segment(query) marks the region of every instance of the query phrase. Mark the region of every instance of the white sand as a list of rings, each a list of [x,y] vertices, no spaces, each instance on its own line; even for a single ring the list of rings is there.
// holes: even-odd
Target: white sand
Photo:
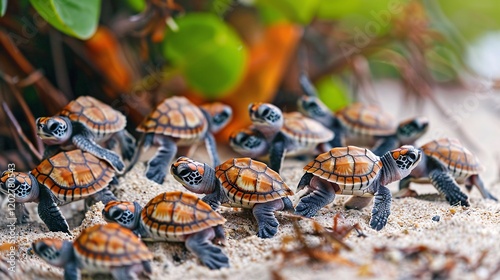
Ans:
[[[353,250],[342,250],[339,255],[352,262],[352,266],[337,262],[311,264],[305,259],[286,260],[279,274],[285,279],[415,279],[417,271],[427,271],[423,278],[428,279],[432,277],[426,266],[438,271],[447,265],[451,267],[450,278],[455,279],[486,279],[500,262],[500,226],[500,204],[481,198],[479,192],[475,189],[469,194],[471,206],[467,208],[450,206],[444,201],[428,201],[411,198],[393,199],[392,212],[386,227],[379,232],[370,229],[368,225],[372,205],[361,211],[343,209],[342,204],[347,197],[338,196],[333,204],[321,210],[314,219],[326,227],[331,227],[334,215],[339,212],[345,217],[345,224],[359,223],[367,237],[357,237],[354,232],[344,240]],[[256,223],[250,212],[225,208],[219,211],[228,221],[225,226],[229,246],[224,249],[230,258],[231,268],[218,271],[212,271],[200,265],[196,258],[181,244],[160,242],[147,244],[154,256],[152,279],[273,279],[272,271],[278,268],[281,261],[274,251],[280,248],[282,238],[293,234],[292,217],[285,213],[276,213],[281,226],[276,237],[266,240],[256,237]],[[450,109],[457,104],[477,101],[479,107],[464,111],[467,115],[462,118],[469,134],[480,149],[472,149],[485,166],[483,177],[487,187],[496,197],[500,197],[498,186],[492,184],[498,177],[499,169],[495,157],[500,154],[497,100],[493,98],[473,100],[462,92],[450,94],[441,90],[435,94],[448,102]],[[62,270],[48,265],[36,256],[27,254],[31,241],[47,236],[72,239],[65,234],[48,232],[46,227],[38,218],[32,203],[29,211],[34,222],[24,225],[15,225],[18,258],[17,267],[20,279],[62,279]],[[163,185],[152,183],[143,177],[144,165],[138,164],[132,171],[120,180],[118,197],[124,200],[136,200],[143,205],[151,198],[162,192],[184,189],[169,175]],[[102,204],[95,205],[85,216],[81,214],[82,202],[61,207],[72,228],[73,236],[77,236],[82,229],[97,223],[104,223],[101,216]],[[380,100],[391,100],[390,104],[381,104],[389,111],[404,118],[417,114],[417,109],[412,106],[402,107],[398,99],[400,90],[391,83],[380,85]],[[443,118],[432,105],[426,104],[422,111],[431,121],[430,131],[419,144],[432,139],[442,131],[449,136],[459,136],[449,120]],[[291,188],[295,188],[302,174],[303,161],[287,160],[282,175]],[[424,245],[439,252],[431,253],[427,252],[414,259],[407,258],[398,250],[416,245]],[[8,233],[6,218],[8,214],[4,206],[0,216],[0,243],[6,242]],[[418,193],[435,192],[431,186],[411,185]],[[479,267],[471,268],[484,250],[489,252]],[[312,232],[309,221],[301,221],[300,224],[306,232]],[[386,253],[375,256],[374,248],[388,247]],[[458,259],[459,255],[465,256],[473,262],[469,265]],[[84,275],[84,279],[112,279],[108,276],[95,277]],[[444,256],[443,251],[457,252],[455,255]],[[319,242],[317,238],[307,237],[311,243]],[[431,219],[436,215],[440,216],[439,223]],[[205,158],[205,153],[197,153],[199,158]],[[392,183],[391,190],[396,191],[397,185]],[[228,155],[227,151],[222,150],[221,155]],[[492,279],[500,279],[500,273]]]

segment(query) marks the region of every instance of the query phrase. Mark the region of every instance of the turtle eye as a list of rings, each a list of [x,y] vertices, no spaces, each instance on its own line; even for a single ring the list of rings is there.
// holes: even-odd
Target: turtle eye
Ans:
[[[270,109],[266,107],[262,112],[261,115],[263,116],[267,116],[269,114],[270,110]]]
[[[182,177],[184,177],[188,175],[189,175],[190,171],[191,170],[187,169],[184,168],[182,169],[179,171],[178,170],[178,175]]]
[[[58,129],[59,125],[60,124],[56,121],[50,120],[47,124],[47,126],[50,131],[54,131]]]
[[[122,211],[118,210],[114,210],[116,211],[110,211],[110,215],[109,215],[111,219],[115,220],[119,219],[122,215],[123,214]]]

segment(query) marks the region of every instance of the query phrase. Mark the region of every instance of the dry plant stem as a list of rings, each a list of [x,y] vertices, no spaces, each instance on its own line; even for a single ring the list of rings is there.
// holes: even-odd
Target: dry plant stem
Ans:
[[[359,55],[354,57],[351,64],[352,64],[353,73],[358,82],[358,83],[363,90],[370,104],[374,104],[380,107],[380,103],[378,100],[374,90],[371,75],[370,69],[367,58],[363,55]]]
[[[2,106],[6,114],[10,120],[13,127],[15,133],[13,133],[14,137],[15,140],[17,145],[20,150],[24,148],[20,141],[19,142],[19,138],[28,146],[29,150],[36,159],[37,161],[41,161],[42,157],[41,153],[36,149],[26,136],[22,130],[19,124],[5,101],[2,101]],[[29,163],[25,165],[29,166]]]
[[[44,77],[43,77],[35,82],[35,86],[37,90],[37,92],[41,95],[41,99],[44,103],[50,114],[54,114],[60,110],[64,106],[68,103],[68,100],[64,94],[57,89]],[[6,52],[23,72],[28,75],[36,71],[32,64],[23,56],[21,52],[6,33],[3,29],[0,29],[0,46],[2,46]]]
[[[333,74],[338,73],[348,66],[350,62],[354,56],[361,55],[368,56],[368,55],[378,51],[391,40],[388,36],[382,36],[384,37],[377,38],[371,41],[364,47],[350,53],[349,56],[340,56],[337,60],[333,61],[331,65],[320,71],[315,75],[311,77],[312,82],[316,82],[320,80],[325,76]],[[356,46],[355,42],[350,42],[349,46]]]
[[[58,86],[67,97],[69,99],[73,99],[73,95],[70,84],[68,74],[66,62],[62,45],[62,36],[60,32],[52,28],[49,28],[49,36],[51,52],[52,54],[56,81]]]
[[[13,135],[13,139],[19,152],[22,156],[20,157],[22,161],[24,166],[28,166],[31,168],[32,164],[29,162],[32,161],[32,160],[28,152],[23,145],[19,134],[18,134],[14,125],[10,125],[9,128],[11,135]],[[6,114],[10,119],[14,118],[11,111],[10,110],[5,102],[6,101],[2,101],[2,106]]]
[[[29,142],[31,143],[35,143],[36,148],[34,147],[38,152],[40,154],[44,153],[43,152],[43,144],[41,140],[37,135],[37,130],[35,122],[35,119],[29,107],[26,103],[21,93],[15,85],[9,82],[7,82],[8,85],[11,91],[20,105],[27,120],[30,127],[30,128],[34,142]],[[36,72],[34,73],[38,73],[40,72]]]

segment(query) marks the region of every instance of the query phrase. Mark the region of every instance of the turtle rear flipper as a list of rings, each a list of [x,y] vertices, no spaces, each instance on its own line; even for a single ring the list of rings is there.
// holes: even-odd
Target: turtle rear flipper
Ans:
[[[441,193],[445,195],[447,201],[452,205],[456,205],[469,206],[468,197],[466,194],[461,191],[458,185],[451,175],[447,171],[438,169],[433,171],[429,175],[432,185]]]
[[[320,209],[329,204],[332,203],[335,198],[335,192],[334,188],[330,186],[330,182],[319,180],[315,180],[312,185],[309,186],[310,192],[306,195],[300,198],[299,204],[295,207],[295,214],[300,215],[306,217],[313,217]]]
[[[45,187],[41,186],[39,192],[39,197],[38,212],[39,216],[44,222],[50,230],[55,232],[60,231],[70,234],[69,227],[65,219],[56,203],[56,199],[50,190]]]
[[[279,174],[284,158],[284,156],[286,152],[285,148],[286,146],[286,137],[282,134],[284,133],[278,133],[273,140],[270,149],[269,153],[270,155],[270,167]]]
[[[171,163],[177,152],[177,147],[174,141],[167,137],[158,137],[161,145],[155,155],[147,162],[146,176],[148,179],[153,181],[159,184],[163,184],[166,174],[167,176],[168,165]]]
[[[479,176],[479,175],[475,174],[477,175],[472,175],[468,178],[467,179],[466,186],[469,191],[470,191],[473,185],[477,187],[481,194],[483,198],[491,199],[495,201],[498,201],[498,199],[489,192],[485,187],[483,182]]]
[[[131,160],[133,157],[136,151],[136,140],[128,131],[124,130],[122,130],[116,134],[116,138],[117,136],[119,143],[120,141],[120,147],[122,155],[122,157],[126,160]]]
[[[212,228],[210,228],[194,234],[188,237],[185,244],[189,251],[196,255],[204,265],[211,269],[219,269],[225,267],[229,267],[229,259],[224,253],[221,248],[214,245],[209,241],[214,237],[214,232]]]
[[[98,145],[87,137],[81,134],[73,135],[72,141],[75,146],[82,150],[90,153],[97,157],[107,161],[116,169],[118,173],[122,174],[125,170],[125,166],[123,162],[118,155],[111,151],[103,148]]]

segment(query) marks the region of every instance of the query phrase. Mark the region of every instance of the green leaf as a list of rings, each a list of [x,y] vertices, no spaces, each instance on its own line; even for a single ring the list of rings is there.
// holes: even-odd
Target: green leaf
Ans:
[[[319,97],[323,101],[325,105],[329,107],[331,110],[336,111],[344,107],[350,103],[348,96],[348,91],[346,87],[339,77],[332,77],[334,76],[324,78],[318,81],[316,85]]]
[[[146,6],[145,0],[126,0],[126,1],[128,5],[132,10],[136,12],[140,12],[144,10]]]
[[[101,0],[30,0],[31,3],[38,13],[48,22],[54,27],[62,32],[74,37],[81,39],[88,39],[94,34],[97,28],[101,4]]]
[[[275,10],[286,17],[290,21],[302,24],[308,24],[313,18],[316,14],[321,0],[309,0],[305,1],[291,0],[258,0],[256,3],[258,7],[266,11],[271,10]]]
[[[247,53],[246,48],[236,33],[218,17],[210,13],[192,13],[176,20],[178,27],[178,32],[169,31],[165,37],[162,47],[164,56],[175,66],[182,71],[186,79],[191,86],[210,98],[218,97],[222,94],[227,92],[237,84],[241,79],[243,75],[246,63]]]
[[[4,16],[6,12],[7,6],[7,0],[0,0],[0,17]]]

